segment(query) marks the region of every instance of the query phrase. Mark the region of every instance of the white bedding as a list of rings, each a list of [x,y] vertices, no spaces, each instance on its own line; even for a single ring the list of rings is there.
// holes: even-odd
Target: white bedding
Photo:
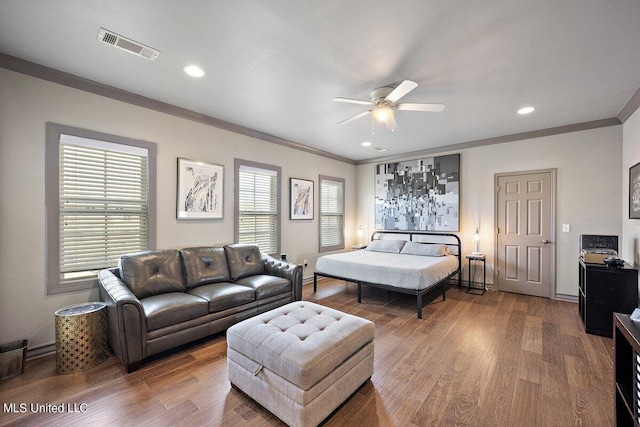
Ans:
[[[413,290],[423,290],[432,286],[458,269],[458,257],[451,255],[437,257],[357,250],[350,252],[321,256],[316,263],[316,272],[320,274],[326,274],[356,281],[375,283]]]

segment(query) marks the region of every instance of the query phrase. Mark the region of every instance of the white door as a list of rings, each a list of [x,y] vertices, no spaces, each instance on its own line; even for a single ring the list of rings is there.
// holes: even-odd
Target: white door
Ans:
[[[554,212],[555,201],[554,190],[555,170],[528,172],[496,175],[496,217],[497,231],[496,282],[498,290],[550,298],[555,295],[554,288],[555,275]]]

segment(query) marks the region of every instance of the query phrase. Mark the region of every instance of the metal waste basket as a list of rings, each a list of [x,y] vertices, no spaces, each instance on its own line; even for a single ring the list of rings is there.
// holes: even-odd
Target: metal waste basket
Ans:
[[[19,375],[23,373],[27,350],[28,340],[22,340],[0,345],[0,380],[10,378]]]
[[[91,302],[58,309],[55,314],[56,356],[56,374],[66,374],[80,372],[98,365],[106,359],[108,354],[107,339],[106,304],[102,302]]]

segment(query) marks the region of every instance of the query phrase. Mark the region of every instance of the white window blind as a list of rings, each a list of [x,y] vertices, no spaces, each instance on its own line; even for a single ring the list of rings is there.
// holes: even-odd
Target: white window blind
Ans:
[[[262,252],[273,254],[278,251],[278,222],[277,171],[241,165],[238,172],[238,243],[248,243],[257,244]]]
[[[344,181],[320,177],[320,184],[321,189],[320,200],[320,250],[334,250],[344,248]]]
[[[62,280],[77,279],[95,275],[97,270],[117,266],[119,257],[124,253],[148,249],[149,236],[148,223],[148,154],[146,149],[61,134],[59,154],[60,264],[59,269]]]

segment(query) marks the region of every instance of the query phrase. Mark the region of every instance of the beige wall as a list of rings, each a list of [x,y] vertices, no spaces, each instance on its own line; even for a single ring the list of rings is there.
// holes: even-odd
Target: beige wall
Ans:
[[[54,339],[54,311],[63,306],[100,299],[97,290],[46,296],[45,271],[45,180],[44,176],[45,122],[51,122],[158,143],[157,247],[173,248],[234,242],[233,173],[234,157],[280,166],[282,170],[282,251],[288,253],[288,259],[300,263],[306,258],[313,267],[318,256],[318,210],[313,221],[290,221],[288,212],[289,177],[312,179],[316,184],[316,205],[318,192],[318,174],[345,178],[346,220],[347,237],[354,235],[355,166],[345,163],[226,131],[5,70],[0,68],[0,196],[0,343],[21,339],[29,339],[29,348],[52,343]],[[225,166],[224,219],[213,221],[176,221],[176,182],[178,157],[194,159],[220,164]],[[313,275],[310,267],[305,273],[305,278]]]
[[[494,269],[495,230],[494,213],[494,174],[498,173],[556,168],[557,172],[557,200],[556,219],[557,229],[555,238],[557,271],[555,291],[556,295],[577,296],[577,276],[578,238],[579,234],[621,234],[620,199],[622,192],[618,183],[622,178],[622,125],[532,139],[454,151],[461,153],[461,205],[460,209],[461,227],[459,235],[462,241],[464,254],[473,251],[472,236],[476,227],[480,227],[480,250],[487,254],[488,281],[492,281]],[[362,223],[370,234],[374,226],[373,206],[374,176],[374,164],[358,165],[358,223]],[[572,230],[568,233],[562,233],[562,224],[570,224]],[[451,154],[443,152],[436,155]]]
[[[640,110],[638,110],[623,124],[623,145],[622,168],[622,210],[621,214],[622,222],[622,230],[621,257],[637,267],[640,265],[640,220],[636,219],[629,219],[629,168],[640,162]]]
[[[361,223],[369,236],[373,229],[373,164],[355,166],[178,118],[5,70],[0,68],[0,242],[0,342],[29,338],[31,348],[53,343],[54,337],[54,311],[62,306],[99,299],[97,290],[46,296],[45,276],[44,135],[47,121],[154,142],[158,144],[157,245],[162,248],[233,242],[233,159],[237,157],[282,166],[282,249],[293,262],[310,261],[305,277],[311,277],[318,251],[318,215],[311,221],[288,221],[288,177],[295,177],[315,180],[317,200],[319,174],[346,178],[346,229],[347,247],[356,241],[355,231]],[[489,278],[493,272],[494,173],[557,168],[557,275],[556,294],[577,296],[577,250],[579,233],[622,234],[621,256],[638,261],[639,221],[627,219],[628,167],[640,161],[640,113],[636,112],[624,125],[455,151],[461,153],[461,238],[465,247],[471,249],[471,235],[478,225],[482,234],[481,250],[488,254]],[[175,218],[177,156],[225,165],[224,220],[205,222],[178,222]],[[571,224],[571,233],[561,233],[563,223]]]

